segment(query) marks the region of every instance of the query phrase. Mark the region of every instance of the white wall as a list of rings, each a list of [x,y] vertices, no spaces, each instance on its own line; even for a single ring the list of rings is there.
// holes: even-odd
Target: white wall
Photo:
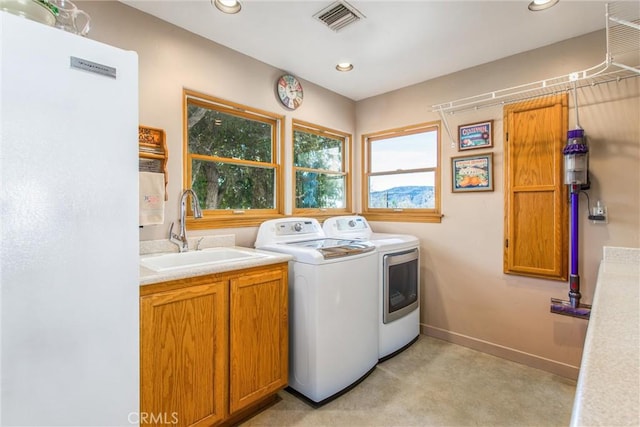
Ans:
[[[373,223],[376,231],[416,233],[422,242],[422,327],[426,333],[569,376],[575,376],[580,362],[587,321],[549,313],[550,297],[567,299],[568,283],[502,274],[504,215],[503,155],[504,150],[502,106],[445,115],[454,137],[459,125],[494,119],[494,149],[473,152],[493,152],[495,178],[493,192],[452,194],[450,158],[461,154],[446,134],[443,140],[442,212],[444,216],[441,224]],[[609,210],[610,223],[594,225],[586,220],[586,198],[581,195],[580,228],[580,273],[583,302],[591,302],[603,245],[640,247],[640,125],[639,77],[578,90],[580,125],[585,129],[590,147],[591,203],[602,200]],[[432,105],[563,75],[599,64],[605,57],[605,32],[597,32],[550,46],[497,61],[362,101],[357,104],[357,135],[441,118],[429,110]],[[574,102],[570,96],[569,129],[575,128]]]
[[[274,96],[274,83],[282,71],[206,40],[117,2],[78,2],[92,17],[94,25],[89,37],[138,52],[140,59],[140,124],[166,129],[169,147],[169,197],[165,226],[144,227],[140,235],[141,240],[166,238],[169,223],[178,219],[177,199],[182,188],[182,87],[188,88],[286,116],[286,142],[290,159],[291,121],[293,117],[355,134],[355,188],[360,184],[360,134],[438,119],[439,115],[431,112],[430,105],[556,76],[590,67],[604,60],[604,32],[598,32],[354,103],[339,95],[304,81],[305,101],[295,113],[284,110]],[[494,191],[473,194],[451,193],[450,158],[459,154],[445,134],[442,149],[442,209],[444,216],[441,224],[373,223],[375,231],[411,233],[420,237],[422,253],[422,323],[424,332],[569,376],[577,375],[587,321],[548,313],[550,297],[566,299],[569,284],[502,274],[503,210],[503,162],[502,109],[497,107],[446,116],[453,133],[459,124],[494,119]],[[610,224],[590,225],[581,213],[580,270],[584,302],[590,303],[603,245],[640,247],[640,166],[639,91],[638,78],[579,90],[580,123],[586,130],[591,150],[592,204],[599,198],[609,208]],[[257,228],[211,230],[211,234],[235,234],[238,245],[253,246]],[[360,209],[360,191],[355,191],[355,211]],[[576,125],[572,109],[569,127]]]
[[[136,50],[139,55],[140,81],[140,124],[165,129],[167,137],[169,157],[168,169],[169,179],[168,189],[169,199],[165,208],[165,225],[148,226],[141,229],[140,240],[165,239],[168,235],[169,225],[179,218],[179,196],[183,188],[182,173],[182,135],[183,129],[182,108],[182,89],[186,88],[241,104],[286,116],[285,121],[285,137],[286,159],[291,159],[291,118],[303,120],[348,133],[355,133],[355,102],[318,86],[302,80],[305,96],[303,104],[293,112],[285,109],[276,98],[275,91],[276,80],[285,70],[280,70],[207,40],[118,2],[106,1],[77,2],[78,6],[89,13],[92,19],[92,27],[89,37],[125,49]],[[217,229],[210,232],[197,231],[197,235],[212,234],[236,234],[236,244],[252,247],[258,230],[253,227],[240,229]],[[292,195],[287,191],[285,199],[290,201]],[[289,170],[285,181],[292,182]],[[222,20],[226,17],[222,14],[218,14]]]

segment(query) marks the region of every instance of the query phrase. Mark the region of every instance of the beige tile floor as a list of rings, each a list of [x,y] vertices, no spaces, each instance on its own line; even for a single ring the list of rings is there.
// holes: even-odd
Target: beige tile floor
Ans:
[[[415,344],[395,357],[382,363],[359,385],[344,395],[320,408],[315,409],[285,391],[278,393],[282,400],[244,423],[243,427],[264,426],[520,426],[565,426],[569,424],[575,390],[575,381],[430,337],[421,336]]]

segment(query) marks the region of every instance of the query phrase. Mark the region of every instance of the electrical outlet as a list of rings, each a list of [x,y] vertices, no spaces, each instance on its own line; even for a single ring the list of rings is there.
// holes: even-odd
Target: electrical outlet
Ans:
[[[608,223],[607,212],[606,206],[602,205],[600,201],[598,201],[595,207],[591,208],[591,214],[587,218],[592,221],[593,224],[602,223]]]
[[[599,216],[601,216],[605,214],[605,207],[601,205],[600,201],[598,201],[596,206],[593,209],[593,214]]]

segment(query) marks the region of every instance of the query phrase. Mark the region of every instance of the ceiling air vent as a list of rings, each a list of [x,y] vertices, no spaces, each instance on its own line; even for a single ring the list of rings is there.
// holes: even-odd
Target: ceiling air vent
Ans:
[[[354,23],[366,17],[351,5],[344,1],[338,1],[316,13],[313,17],[319,20],[329,27],[333,31],[338,31],[353,23]]]

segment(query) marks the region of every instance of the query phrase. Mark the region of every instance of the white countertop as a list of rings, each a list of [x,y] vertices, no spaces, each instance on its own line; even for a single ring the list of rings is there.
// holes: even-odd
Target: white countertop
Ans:
[[[640,426],[640,249],[605,247],[603,260],[600,266],[585,343],[581,364],[571,422],[571,426]]]
[[[228,263],[215,263],[207,265],[192,267],[177,268],[166,271],[156,271],[140,266],[139,275],[139,282],[141,286],[173,280],[250,268],[286,262],[294,258],[291,255],[257,250],[252,248],[238,247],[234,245],[234,239],[229,236],[213,236],[211,237],[190,239],[190,248],[198,247],[202,249],[221,246],[237,248],[243,251],[249,251],[270,255],[267,257],[251,258],[238,260]],[[141,242],[141,255],[157,254],[177,251],[177,247],[166,240],[160,241],[151,241]]]

